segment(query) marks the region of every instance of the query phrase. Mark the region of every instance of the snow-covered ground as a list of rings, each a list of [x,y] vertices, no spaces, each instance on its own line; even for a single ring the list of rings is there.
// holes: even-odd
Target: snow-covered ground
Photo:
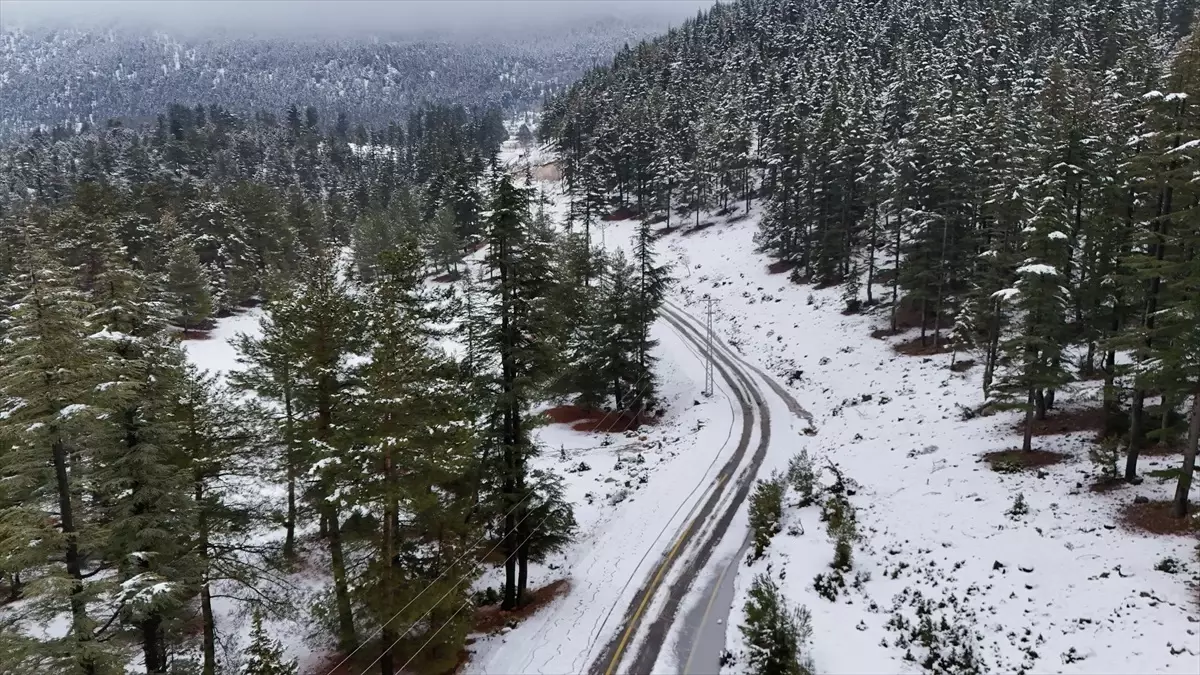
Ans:
[[[799,523],[805,535],[777,535],[765,559],[741,566],[727,642],[736,654],[742,638],[737,628],[746,591],[755,572],[771,571],[789,599],[812,610],[812,657],[823,673],[919,672],[927,650],[917,641],[909,647],[896,624],[919,626],[918,607],[929,608],[937,641],[963,630],[990,672],[1129,673],[1133,672],[1200,673],[1200,609],[1194,584],[1200,581],[1195,538],[1143,535],[1119,526],[1118,510],[1139,495],[1162,500],[1170,489],[1155,481],[1101,495],[1087,489],[1095,472],[1086,455],[1091,432],[1037,438],[1038,448],[1070,454],[1071,460],[1038,473],[998,474],[979,461],[982,453],[1019,447],[1015,412],[962,421],[957,404],[972,406],[982,403],[981,368],[952,373],[948,354],[925,357],[900,356],[892,347],[912,335],[880,340],[869,335],[886,322],[886,315],[844,316],[840,289],[817,290],[788,282],[786,274],[773,275],[752,241],[758,217],[757,209],[735,223],[710,215],[718,224],[696,233],[666,235],[659,245],[678,269],[677,302],[695,309],[704,294],[717,299],[715,324],[721,337],[782,381],[801,371],[791,388],[799,402],[814,414],[818,435],[807,445],[818,463],[832,462],[860,486],[853,498],[865,537],[856,551],[854,567],[862,583],[831,603],[813,591],[813,576],[828,571],[834,550],[814,507],[788,510],[784,529]],[[608,241],[629,240],[636,222],[608,223]],[[1018,492],[1024,495],[1030,513],[1016,518],[1007,515]],[[1156,572],[1155,565],[1168,556],[1182,563],[1183,573]],[[1144,459],[1143,469],[1177,465],[1177,457]],[[787,461],[787,456],[764,464],[763,474]]]

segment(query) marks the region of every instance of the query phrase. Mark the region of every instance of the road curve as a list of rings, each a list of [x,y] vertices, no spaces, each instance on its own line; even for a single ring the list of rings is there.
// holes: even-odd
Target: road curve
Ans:
[[[761,390],[739,357],[731,353],[722,345],[714,344],[713,358],[715,369],[735,393],[743,414],[743,434],[738,447],[722,469],[702,508],[686,525],[674,545],[663,558],[632,600],[626,612],[621,630],[603,649],[588,671],[593,675],[614,675],[619,672],[643,674],[652,672],[684,598],[694,593],[693,584],[709,562],[713,551],[724,537],[730,523],[748,495],[770,443],[770,412]],[[705,341],[693,318],[681,310],[664,308],[661,315],[679,334],[699,347],[703,354],[706,350]],[[711,518],[717,518],[693,557],[683,561],[679,553],[687,549]],[[665,590],[664,600],[654,617],[646,616],[646,610],[663,589],[664,580],[677,568],[680,572]],[[753,455],[747,460],[752,422],[756,417],[760,426],[759,441]],[[627,660],[626,650],[638,635],[642,637],[628,667],[621,670],[621,664]],[[719,515],[714,513],[732,489],[732,497]],[[728,616],[729,606],[718,609],[722,616]],[[713,631],[695,630],[696,635]],[[710,612],[705,610],[702,625]]]

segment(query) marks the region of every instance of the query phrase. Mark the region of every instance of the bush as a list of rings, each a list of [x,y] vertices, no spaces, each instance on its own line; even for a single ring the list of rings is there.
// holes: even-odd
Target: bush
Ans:
[[[747,654],[748,671],[756,675],[812,675],[813,669],[811,662],[803,653],[806,649],[812,633],[810,612],[804,607],[789,608],[777,585],[768,576],[760,574],[754,578],[745,607],[745,621],[739,628],[747,644]]]
[[[753,559],[761,558],[772,537],[781,530],[780,521],[782,517],[783,487],[782,481],[774,476],[769,480],[759,480],[751,498],[750,511],[750,524],[754,546]]]
[[[836,569],[828,574],[818,574],[814,577],[813,584],[814,591],[820,596],[832,602],[836,601],[840,593],[846,588],[846,584],[844,576],[841,570]]]
[[[856,514],[853,507],[843,494],[833,494],[824,503],[822,509],[822,519],[827,523],[827,532],[835,541],[834,559],[832,565],[834,569],[846,571],[850,570],[852,566],[853,543],[858,537]]]
[[[1029,508],[1022,493],[1018,493],[1014,498],[1014,500],[1008,511],[1006,512],[1011,518],[1015,519],[1028,514],[1029,512]]]
[[[1116,436],[1111,436],[1100,440],[1097,444],[1090,446],[1088,452],[1090,460],[1096,465],[1102,478],[1112,480],[1119,478],[1123,473],[1119,463],[1123,456],[1120,447],[1120,438]]]
[[[800,498],[799,506],[804,507],[814,503],[819,492],[819,472],[805,449],[798,454],[792,457],[789,463],[786,475],[787,482]]]
[[[1171,574],[1178,573],[1182,568],[1179,560],[1173,557],[1165,557],[1158,562],[1154,567],[1155,570]]]

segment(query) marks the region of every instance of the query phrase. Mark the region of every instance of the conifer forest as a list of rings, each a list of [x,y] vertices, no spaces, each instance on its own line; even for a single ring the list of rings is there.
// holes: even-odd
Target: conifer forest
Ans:
[[[663,25],[589,18],[493,39],[379,35],[174,37],[148,28],[0,24],[0,675],[735,674],[1200,672],[1200,507],[1195,477],[1200,431],[1200,32],[1194,0],[662,0]],[[462,5],[441,19],[448,30],[473,21]],[[539,8],[503,0],[515,17]]]

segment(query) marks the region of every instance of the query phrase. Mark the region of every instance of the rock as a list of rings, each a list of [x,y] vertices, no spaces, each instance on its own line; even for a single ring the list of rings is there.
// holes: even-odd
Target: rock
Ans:
[[[1034,571],[1034,567],[1030,566],[1031,567],[1027,567],[1019,566],[1018,569],[1023,572],[1027,573],[1031,573]]]
[[[1004,564],[998,561],[994,561],[992,570],[1000,570],[1005,568]]]
[[[1146,504],[1150,501],[1148,497],[1143,495],[1138,495],[1140,496],[1135,497],[1134,502],[1136,504]]]

